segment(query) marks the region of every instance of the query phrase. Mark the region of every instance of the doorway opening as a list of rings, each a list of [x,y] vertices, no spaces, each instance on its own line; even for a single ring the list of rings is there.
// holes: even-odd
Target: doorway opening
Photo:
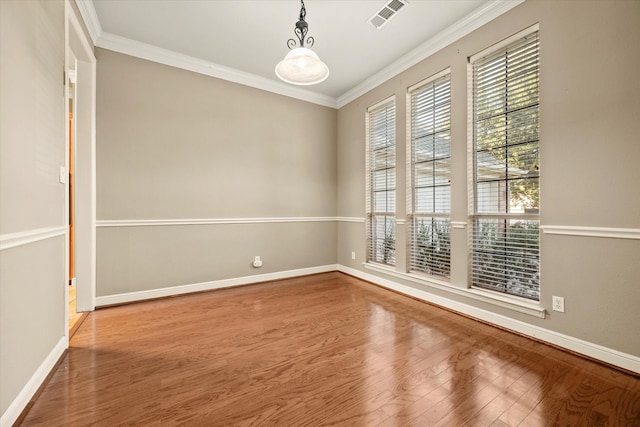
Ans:
[[[66,165],[68,180],[65,189],[65,213],[68,220],[68,232],[65,244],[65,269],[68,282],[64,284],[65,335],[68,339],[80,325],[89,312],[95,310],[96,278],[96,232],[95,228],[96,214],[95,144],[96,108],[96,60],[89,34],[85,33],[78,14],[71,0],[65,0],[65,103]]]
[[[74,225],[75,219],[75,206],[74,189],[75,185],[74,136],[74,98],[76,83],[76,77],[75,68],[69,65],[68,74],[68,147],[68,184],[69,188],[68,205],[68,219],[69,223],[68,244],[69,249],[68,266],[68,319],[69,336],[71,337],[80,325],[84,313],[78,312],[77,308],[76,299],[77,291],[75,273],[75,229]],[[71,62],[75,63],[75,57]]]

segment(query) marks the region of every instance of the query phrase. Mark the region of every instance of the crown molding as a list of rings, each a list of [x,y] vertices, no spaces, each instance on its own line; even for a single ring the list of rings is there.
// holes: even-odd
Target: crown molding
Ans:
[[[411,51],[337,98],[337,108],[341,108],[361,96],[444,48],[501,15],[524,2],[526,0],[514,0],[510,1],[500,0],[494,0],[473,12]]]
[[[336,99],[332,97],[266,78],[231,68],[155,46],[133,40],[106,32],[102,32],[95,43],[97,47],[106,49],[162,64],[198,73],[293,98],[337,109]]]
[[[77,5],[81,15],[82,19],[83,19],[94,45],[103,31],[92,0],[75,0],[76,5]]]
[[[337,98],[294,86],[172,51],[129,39],[109,33],[103,32],[92,0],[75,0],[95,46],[170,66],[225,80],[289,97],[337,109],[341,108],[361,96],[487,23],[524,2],[526,0],[494,0],[473,12],[389,65]]]

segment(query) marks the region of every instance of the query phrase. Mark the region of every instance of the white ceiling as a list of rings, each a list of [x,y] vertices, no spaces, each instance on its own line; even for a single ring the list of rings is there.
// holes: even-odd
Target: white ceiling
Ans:
[[[293,30],[300,11],[300,0],[76,0],[96,46],[102,47],[291,96],[334,107],[342,105],[520,3],[525,0],[412,0],[378,30],[367,21],[384,5],[386,0],[305,0],[309,33],[315,40],[314,50],[330,68],[330,76],[326,81],[313,86],[299,87],[280,82],[274,74],[274,66],[289,52],[285,42],[294,36]]]

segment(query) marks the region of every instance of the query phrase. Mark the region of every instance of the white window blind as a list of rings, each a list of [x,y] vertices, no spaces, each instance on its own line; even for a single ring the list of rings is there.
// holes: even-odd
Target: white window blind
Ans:
[[[395,240],[396,180],[395,115],[395,102],[391,99],[369,109],[367,114],[367,231],[368,261],[389,265],[395,265]]]
[[[478,287],[532,299],[539,301],[539,44],[536,30],[471,61],[473,80],[474,206],[472,242],[472,285]]]
[[[451,182],[451,97],[450,74],[448,72],[410,90],[409,106],[410,114],[410,145],[407,151],[411,153],[411,163],[408,168],[410,172],[408,198],[410,257],[410,271],[448,278],[450,274],[450,216]]]

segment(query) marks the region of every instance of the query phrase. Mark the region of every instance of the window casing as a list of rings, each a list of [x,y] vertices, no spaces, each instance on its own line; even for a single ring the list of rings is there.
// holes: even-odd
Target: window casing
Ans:
[[[450,278],[451,242],[450,238],[451,224],[450,218],[451,206],[451,87],[450,72],[447,70],[409,89],[408,106],[409,115],[408,144],[409,161],[407,165],[409,187],[407,196],[408,220],[409,263],[409,271],[445,278]]]
[[[367,109],[366,126],[367,178],[367,261],[393,266],[395,265],[395,245],[396,229],[395,225],[396,205],[396,158],[395,135],[395,103],[393,97]]]
[[[473,141],[473,190],[471,247],[472,251],[471,274],[472,286],[539,301],[539,179],[540,175],[539,152],[539,45],[537,28],[533,28],[511,38],[497,47],[471,58],[473,113],[472,123]]]

